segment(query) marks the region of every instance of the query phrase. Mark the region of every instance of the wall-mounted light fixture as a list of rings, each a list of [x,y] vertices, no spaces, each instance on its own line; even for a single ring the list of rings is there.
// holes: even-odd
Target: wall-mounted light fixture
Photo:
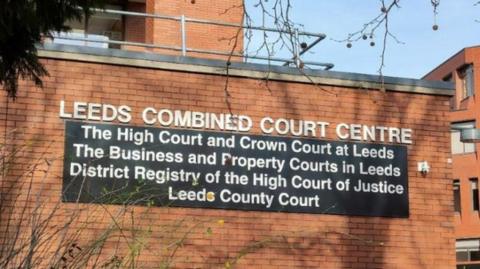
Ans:
[[[417,163],[417,171],[423,174],[424,175],[426,175],[429,171],[430,173],[430,167],[427,161],[422,161]]]

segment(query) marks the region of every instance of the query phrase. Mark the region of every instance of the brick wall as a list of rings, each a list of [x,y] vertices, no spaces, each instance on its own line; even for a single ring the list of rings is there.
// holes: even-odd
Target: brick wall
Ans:
[[[147,0],[145,4],[135,3],[129,3],[127,9],[131,11],[179,17],[184,14],[187,18],[215,21],[225,23],[242,24],[243,14],[243,10],[242,1],[237,0],[219,1],[153,1]],[[217,25],[186,22],[186,47],[192,49],[218,51],[230,53],[231,51],[240,52],[243,50],[243,30],[236,27],[230,27]],[[175,47],[180,48],[182,44],[181,37],[181,27],[180,21],[161,19],[144,19],[127,16],[125,32],[126,30],[127,41],[132,41],[144,42],[155,45]],[[203,58],[217,58],[225,59],[227,56],[189,52],[187,56],[200,56]],[[168,54],[173,54],[177,55],[181,53],[180,51],[169,50],[165,49],[148,49],[146,50]],[[140,50],[137,48],[126,46],[126,48],[131,49]],[[143,40],[139,41],[142,34],[144,36]]]
[[[0,106],[0,133],[16,131],[16,138],[7,143],[10,150],[23,148],[15,160],[2,184],[4,192],[9,186],[7,200],[4,204],[0,229],[4,247],[16,236],[12,229],[5,231],[8,217],[12,224],[23,218],[21,237],[28,240],[33,215],[48,218],[46,212],[54,211],[45,230],[53,231],[73,219],[72,224],[52,237],[48,244],[41,245],[36,255],[47,257],[41,260],[43,269],[52,257],[60,257],[62,253],[54,253],[58,243],[68,248],[73,242],[83,250],[75,249],[59,263],[67,265],[82,256],[78,254],[96,240],[102,243],[92,253],[99,258],[86,261],[87,267],[97,267],[123,259],[123,264],[134,263],[139,268],[158,268],[162,264],[178,268],[287,268],[452,268],[455,263],[453,228],[453,210],[451,176],[446,160],[449,155],[449,123],[445,120],[449,109],[447,96],[440,96],[339,87],[275,81],[264,82],[247,78],[229,78],[230,108],[236,113],[250,115],[255,123],[265,116],[328,121],[333,124],[345,122],[412,128],[414,144],[408,146],[410,218],[365,217],[205,209],[99,205],[80,205],[60,202],[63,165],[64,121],[58,117],[60,100],[105,103],[116,105],[128,104],[136,113],[147,106],[219,113],[229,113],[224,90],[225,80],[223,76],[60,60],[42,59],[51,74],[45,80],[43,89],[34,88],[30,82],[21,82],[17,101],[8,103],[8,116],[5,95]],[[428,160],[433,170],[425,177],[416,172],[417,161]],[[139,116],[134,116],[132,124],[142,125]],[[34,208],[40,203],[44,209],[43,214]],[[28,174],[24,172],[33,164],[39,162]],[[139,257],[129,258],[132,252],[139,252]],[[28,193],[30,179],[32,179],[32,192]]]
[[[137,42],[146,43],[146,36],[145,32],[146,28],[146,19],[141,17],[131,16],[125,16],[125,41]],[[128,2],[126,7],[127,11],[144,13],[146,12],[146,8],[144,3],[138,3]]]

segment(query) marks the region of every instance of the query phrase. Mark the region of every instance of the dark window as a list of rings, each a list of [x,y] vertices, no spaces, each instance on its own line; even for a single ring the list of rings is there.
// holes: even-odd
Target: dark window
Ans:
[[[480,261],[480,240],[478,239],[470,239],[462,240],[464,239],[460,240],[456,240],[456,252],[457,268],[478,268],[476,267],[468,267],[471,265],[461,264],[464,263],[476,262]]]
[[[458,70],[458,75],[461,80],[462,86],[462,98],[467,98],[474,95],[474,88],[473,69],[473,65],[470,64]]]
[[[455,212],[461,213],[461,208],[460,197],[461,199],[460,192],[460,181],[458,180],[454,180],[453,183],[454,201],[454,208]]]
[[[470,180],[472,199],[472,207],[474,211],[479,211],[479,200],[478,183],[478,179],[476,178],[471,178]]]
[[[456,252],[456,256],[457,262],[468,261],[469,261],[469,253],[466,249],[465,251],[458,251]]]
[[[476,251],[471,251],[470,254],[470,261],[480,261],[480,251],[478,250],[474,250]]]

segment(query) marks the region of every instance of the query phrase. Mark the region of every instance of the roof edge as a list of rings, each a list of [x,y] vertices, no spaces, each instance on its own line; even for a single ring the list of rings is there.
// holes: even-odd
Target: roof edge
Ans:
[[[250,63],[232,62],[227,73],[232,76],[285,81],[349,87],[367,89],[385,89],[389,91],[395,91],[450,96],[454,95],[454,85],[448,82],[413,79],[355,73],[306,69],[302,70],[292,67],[278,66]],[[115,49],[108,49],[47,43],[38,47],[38,57],[46,58],[90,62],[170,70],[211,74],[226,75],[227,67],[227,62],[222,60],[204,59],[181,56],[164,55],[148,52],[138,52]]]

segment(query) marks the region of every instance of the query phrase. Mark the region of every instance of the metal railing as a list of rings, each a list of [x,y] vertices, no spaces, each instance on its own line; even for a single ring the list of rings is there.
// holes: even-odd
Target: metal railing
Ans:
[[[182,56],[187,56],[189,52],[203,54],[211,55],[230,56],[242,58],[245,62],[249,60],[259,60],[282,63],[286,65],[294,64],[298,67],[302,63],[303,65],[323,67],[326,71],[334,67],[333,63],[328,63],[312,61],[305,61],[301,60],[301,56],[316,45],[327,36],[321,33],[315,33],[297,30],[289,31],[268,27],[245,25],[209,20],[189,18],[183,15],[179,16],[170,16],[158,14],[146,13],[108,9],[94,9],[93,11],[97,13],[101,13],[157,19],[178,21],[180,26],[180,33],[181,42],[180,46],[172,46],[129,41],[111,40],[101,40],[89,38],[87,34],[85,37],[70,37],[66,36],[58,37],[59,39],[80,41],[96,43],[105,43],[117,45],[133,46],[147,48],[162,49],[182,52],[181,53]],[[292,58],[287,58],[277,57],[270,55],[264,56],[256,55],[249,55],[245,53],[190,48],[186,46],[187,41],[186,28],[187,23],[214,25],[218,26],[240,28],[248,30],[256,30],[291,35],[293,39]],[[316,38],[309,44],[300,44],[299,39],[300,35],[310,38]]]

